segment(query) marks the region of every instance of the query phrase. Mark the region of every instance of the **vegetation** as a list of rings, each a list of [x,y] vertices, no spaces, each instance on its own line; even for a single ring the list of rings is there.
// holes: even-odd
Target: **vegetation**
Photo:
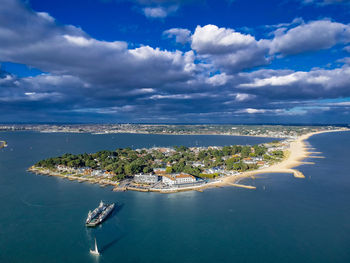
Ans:
[[[213,173],[207,174],[204,170],[215,167],[221,167],[227,170],[232,170],[243,171],[257,168],[257,164],[246,164],[243,158],[260,157],[265,156],[267,151],[266,147],[262,145],[244,146],[234,145],[234,146],[199,148],[190,148],[183,146],[176,146],[172,149],[164,152],[159,149],[149,149],[133,150],[130,148],[118,149],[114,151],[100,151],[96,153],[88,154],[87,153],[75,155],[67,153],[61,156],[40,161],[34,166],[54,169],[59,165],[74,168],[88,167],[92,169],[97,169],[110,171],[116,173],[112,180],[119,180],[126,177],[130,177],[138,173],[152,173],[154,168],[166,168],[166,173],[178,173],[182,172],[204,178],[215,178],[218,174]],[[275,152],[274,155],[279,156],[279,152]]]

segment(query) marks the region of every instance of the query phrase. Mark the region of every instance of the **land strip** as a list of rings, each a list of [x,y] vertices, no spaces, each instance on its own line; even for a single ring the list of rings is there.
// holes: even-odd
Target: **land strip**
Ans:
[[[303,174],[294,167],[304,164],[312,164],[308,162],[301,161],[306,158],[322,158],[322,156],[312,156],[311,154],[321,153],[319,152],[312,152],[310,146],[305,142],[308,138],[314,135],[329,132],[345,131],[342,129],[340,130],[329,130],[313,132],[300,136],[295,140],[288,142],[288,148],[284,149],[284,159],[266,167],[266,164],[258,169],[242,172],[236,172],[231,175],[221,176],[212,180],[204,180],[191,184],[193,185],[186,184],[174,187],[157,187],[158,183],[154,184],[154,186],[147,186],[131,183],[124,180],[120,182],[86,176],[82,178],[82,174],[72,174],[68,173],[62,174],[62,172],[55,172],[51,170],[33,166],[29,170],[36,173],[62,177],[71,180],[75,180],[82,182],[96,183],[103,186],[110,185],[114,186],[114,191],[135,190],[133,191],[170,193],[177,192],[194,190],[201,191],[205,189],[213,187],[232,186],[236,186],[251,189],[255,189],[255,186],[246,186],[238,183],[242,180],[248,178],[255,178],[255,175],[269,173],[287,173],[292,174],[297,178],[306,178]],[[190,175],[185,176],[180,174],[180,177],[194,178]],[[163,178],[170,176],[164,175]]]

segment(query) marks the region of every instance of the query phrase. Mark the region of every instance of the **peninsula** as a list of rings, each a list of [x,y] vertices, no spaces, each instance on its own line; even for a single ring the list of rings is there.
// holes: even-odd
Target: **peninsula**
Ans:
[[[182,146],[169,148],[129,149],[131,148],[118,149],[114,151],[102,151],[90,154],[85,153],[77,155],[68,154],[40,161],[28,169],[33,173],[57,176],[81,182],[97,183],[103,186],[112,185],[115,191],[131,190],[165,192],[163,193],[191,190],[199,190],[210,187],[231,185],[245,187],[247,186],[236,184],[241,180],[261,173],[291,173],[297,178],[305,178],[301,172],[293,168],[303,163],[302,160],[307,157],[323,158],[305,144],[305,140],[313,135],[326,132],[343,131],[348,129],[337,129],[319,130],[293,138],[289,138],[282,141],[277,140],[270,143],[255,145],[234,145],[221,147],[217,146],[203,147],[189,147]]]

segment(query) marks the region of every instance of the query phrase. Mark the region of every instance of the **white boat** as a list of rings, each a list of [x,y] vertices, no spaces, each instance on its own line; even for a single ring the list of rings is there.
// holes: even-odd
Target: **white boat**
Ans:
[[[98,250],[96,238],[95,239],[95,249],[93,250],[90,249],[90,253],[94,255],[100,255],[99,251]]]

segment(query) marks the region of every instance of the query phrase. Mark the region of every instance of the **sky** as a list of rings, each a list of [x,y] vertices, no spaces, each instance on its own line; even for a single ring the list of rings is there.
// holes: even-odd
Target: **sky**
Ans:
[[[7,123],[232,123],[350,124],[350,0],[344,0],[101,0],[0,0],[0,122]]]

